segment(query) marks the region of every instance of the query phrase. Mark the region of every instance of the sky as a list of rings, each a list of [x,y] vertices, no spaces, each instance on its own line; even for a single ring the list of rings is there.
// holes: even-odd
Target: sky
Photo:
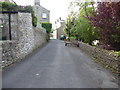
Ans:
[[[60,16],[64,21],[68,15],[68,8],[70,1],[73,1],[71,0],[40,0],[41,7],[42,6],[46,8],[46,9],[50,10],[50,22],[54,24],[54,23]],[[34,5],[34,0],[13,0],[19,5]]]

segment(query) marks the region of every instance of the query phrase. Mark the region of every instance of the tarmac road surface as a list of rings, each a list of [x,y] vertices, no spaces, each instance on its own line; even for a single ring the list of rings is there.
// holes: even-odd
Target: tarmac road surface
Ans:
[[[79,49],[73,46],[64,46],[64,42],[59,40],[50,40],[50,42],[42,48],[40,49],[36,52],[25,59],[21,62],[3,71],[3,88],[118,88],[117,81],[114,76],[97,64],[88,56]]]

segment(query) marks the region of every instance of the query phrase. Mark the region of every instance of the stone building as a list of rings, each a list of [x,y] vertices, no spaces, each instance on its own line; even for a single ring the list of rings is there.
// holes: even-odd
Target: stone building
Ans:
[[[64,33],[65,23],[66,21],[61,19],[60,17],[59,20],[58,18],[56,22],[55,20],[55,25],[53,34],[54,34],[53,38],[56,39],[60,39],[61,35],[65,35],[66,37],[65,31]]]
[[[50,11],[40,5],[40,0],[35,0],[34,3],[34,10],[35,14],[38,18],[38,22],[50,22]]]

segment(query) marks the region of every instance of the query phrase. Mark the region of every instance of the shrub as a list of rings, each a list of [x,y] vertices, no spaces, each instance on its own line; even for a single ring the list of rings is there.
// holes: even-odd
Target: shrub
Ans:
[[[50,39],[50,35],[48,34],[46,34],[46,37],[47,43]]]
[[[17,7],[18,7],[16,4],[8,2],[3,2],[2,5],[2,11],[17,11]]]
[[[36,16],[32,16],[32,24],[35,28],[37,25],[37,17]]]
[[[29,5],[30,6],[19,6],[13,3],[7,2],[0,2],[0,11],[9,11],[7,12],[11,11],[22,12],[31,13],[32,15],[32,24],[35,28],[37,25],[37,18],[34,13],[33,7]]]
[[[32,13],[33,9],[32,6],[28,5],[30,6],[19,6],[16,4],[8,2],[0,2],[0,6],[2,7],[1,11],[12,11],[25,12]]]
[[[45,28],[47,33],[50,33],[52,28],[52,24],[48,22],[41,22],[43,28]]]
[[[91,25],[95,26],[95,27],[99,28],[100,40],[103,44],[104,45],[106,45],[106,48],[104,49],[113,49],[119,51],[120,49],[120,2],[99,2],[97,7],[96,11],[93,12],[94,15],[93,16],[89,16],[89,18],[88,18],[90,21]]]
[[[32,13],[33,11],[33,7],[29,5],[30,6],[19,6],[17,7],[19,12],[23,12]]]

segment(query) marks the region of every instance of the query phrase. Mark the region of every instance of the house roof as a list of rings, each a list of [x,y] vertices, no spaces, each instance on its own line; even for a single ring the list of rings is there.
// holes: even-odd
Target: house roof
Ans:
[[[42,6],[41,7],[41,8],[46,10],[50,12],[51,11],[47,9]]]

